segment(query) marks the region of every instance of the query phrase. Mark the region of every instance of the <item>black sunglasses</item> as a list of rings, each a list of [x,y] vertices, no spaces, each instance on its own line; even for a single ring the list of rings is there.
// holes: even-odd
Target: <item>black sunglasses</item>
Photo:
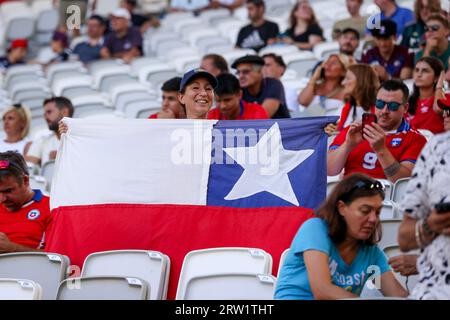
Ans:
[[[349,191],[343,194],[340,198],[343,199],[347,199],[357,190],[362,190],[369,191],[373,190],[378,191],[384,194],[385,190],[384,186],[381,182],[377,181],[365,180],[360,180],[355,183],[355,185]]]
[[[382,109],[387,105],[388,109],[391,111],[397,111],[402,104],[397,102],[386,102],[382,100],[378,99],[377,99],[375,103],[376,108],[381,110]]]
[[[425,26],[424,28],[425,32],[434,31],[434,32],[438,31],[441,27],[440,25],[431,25],[429,26]]]
[[[450,117],[450,108],[446,108],[444,109],[443,110],[443,117]]]

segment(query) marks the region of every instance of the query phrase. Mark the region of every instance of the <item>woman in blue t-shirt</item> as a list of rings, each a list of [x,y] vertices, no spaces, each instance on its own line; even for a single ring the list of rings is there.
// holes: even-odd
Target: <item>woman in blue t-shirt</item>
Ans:
[[[379,217],[384,197],[384,191],[381,183],[363,174],[355,174],[347,177],[338,184],[322,206],[318,209],[316,218],[310,219],[304,223],[296,234],[281,270],[277,283],[275,294],[275,299],[333,299],[354,298],[359,296],[367,280],[375,278],[375,285],[380,289],[384,296],[407,297],[407,292],[396,279],[388,264],[386,257],[376,244],[381,238],[381,226]]]

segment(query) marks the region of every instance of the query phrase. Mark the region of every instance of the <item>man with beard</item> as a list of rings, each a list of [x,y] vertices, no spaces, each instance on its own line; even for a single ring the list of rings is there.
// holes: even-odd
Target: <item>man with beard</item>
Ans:
[[[339,49],[340,53],[348,55],[353,57],[359,45],[360,40],[360,36],[357,30],[349,27],[342,30],[341,33],[338,38]]]
[[[58,148],[60,139],[60,135],[58,131],[58,124],[61,119],[65,117],[72,117],[74,112],[74,108],[70,100],[64,97],[53,97],[44,101],[44,116],[49,128],[52,132],[47,135],[45,135],[33,142],[25,158],[27,161],[37,165],[42,165],[49,161],[56,159],[56,151]]]
[[[338,175],[343,169],[346,176],[353,173],[365,173],[373,178],[382,179],[388,179],[394,183],[401,178],[410,177],[416,161],[427,140],[420,133],[412,129],[403,117],[409,107],[407,102],[409,93],[406,85],[400,80],[393,79],[383,82],[377,94],[375,105],[376,122],[363,126],[361,122],[355,122],[340,132],[329,148],[327,162],[327,174],[331,176]]]

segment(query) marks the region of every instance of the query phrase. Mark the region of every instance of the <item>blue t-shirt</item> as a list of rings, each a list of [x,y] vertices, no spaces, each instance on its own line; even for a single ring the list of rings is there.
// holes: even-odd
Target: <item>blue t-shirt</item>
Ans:
[[[383,252],[375,245],[361,245],[355,258],[351,265],[347,265],[342,259],[337,248],[328,235],[328,228],[326,222],[319,218],[313,218],[306,221],[301,227],[297,233],[293,241],[286,257],[278,278],[275,293],[275,299],[285,299],[312,300],[314,297],[310,287],[306,266],[303,257],[303,252],[309,250],[318,250],[328,255],[330,272],[333,284],[338,286],[359,296],[366,281],[375,272],[380,275],[387,271],[391,270],[388,264],[387,259]]]
[[[391,20],[395,22],[397,26],[397,37],[401,36],[405,28],[405,26],[410,24],[416,20],[415,17],[414,12],[407,8],[397,6],[397,8],[393,15],[389,17],[386,17],[382,11],[380,14],[380,20],[387,20],[387,19]],[[366,28],[366,33],[370,33],[370,29]]]

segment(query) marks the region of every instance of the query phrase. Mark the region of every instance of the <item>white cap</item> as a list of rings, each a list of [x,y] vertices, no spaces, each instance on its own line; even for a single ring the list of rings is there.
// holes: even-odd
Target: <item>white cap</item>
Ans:
[[[112,11],[111,16],[122,18],[129,20],[131,19],[131,16],[128,10],[123,8],[117,8]]]

